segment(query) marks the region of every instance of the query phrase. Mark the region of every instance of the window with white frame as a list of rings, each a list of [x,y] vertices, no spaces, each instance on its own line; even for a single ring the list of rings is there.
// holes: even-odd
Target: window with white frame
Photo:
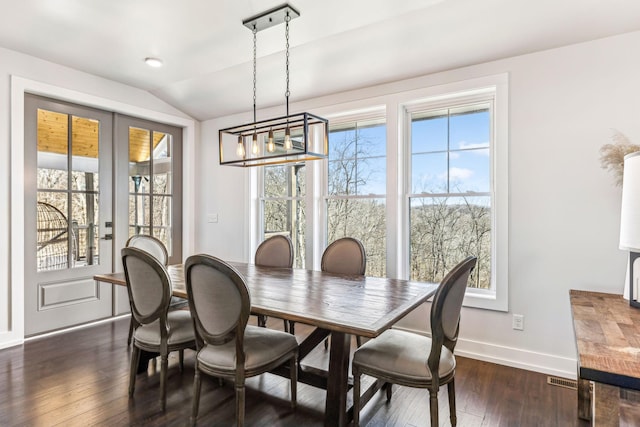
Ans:
[[[502,74],[376,98],[376,106],[366,106],[360,100],[353,109],[367,113],[346,113],[336,110],[330,118],[329,159],[309,164],[262,167],[259,175],[262,180],[260,199],[262,238],[278,233],[289,235],[294,243],[295,267],[318,268],[324,246],[341,237],[350,236],[362,240],[367,253],[367,275],[437,282],[461,260],[470,255],[478,256],[478,262],[465,296],[464,305],[499,310],[508,310],[508,75]]]
[[[386,273],[386,128],[384,115],[380,118],[332,122],[329,131],[329,159],[327,163],[326,231],[328,244],[342,237],[353,237],[359,239],[365,248],[367,259],[366,275],[384,277]]]
[[[261,208],[263,220],[263,238],[265,239],[277,234],[281,234],[290,237],[294,250],[294,267],[305,268],[305,234],[306,221],[305,206],[306,184],[306,169],[304,164],[288,165],[266,166],[262,169],[264,173],[263,181],[262,204]]]
[[[477,256],[478,262],[468,284],[472,293],[490,295],[496,292],[495,275],[493,271],[495,252],[494,208],[495,190],[492,168],[495,146],[495,91],[486,91],[481,95],[455,97],[442,101],[421,103],[407,108],[408,144],[408,171],[406,179],[410,187],[408,191],[409,233],[409,277],[413,280],[439,282],[456,264],[469,255]]]

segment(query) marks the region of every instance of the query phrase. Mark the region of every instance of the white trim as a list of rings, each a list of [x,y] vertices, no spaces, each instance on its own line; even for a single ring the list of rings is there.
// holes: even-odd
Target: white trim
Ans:
[[[459,338],[455,350],[455,354],[460,356],[506,366],[572,379],[577,379],[577,361],[573,358],[568,358],[511,347]],[[430,336],[430,334],[414,329],[402,327],[393,327],[395,328],[426,336]]]
[[[22,237],[24,229],[24,96],[26,92],[97,108],[107,111],[120,113],[181,127],[183,128],[183,171],[195,170],[196,161],[195,149],[196,121],[131,105],[124,103],[12,75],[11,80],[11,169],[10,198],[11,202],[10,265],[10,290],[11,300],[9,333],[0,335],[0,348],[9,345],[18,345],[24,342],[24,284],[25,280],[24,269],[24,243]],[[185,172],[183,180],[183,257],[194,252],[195,242],[195,174]]]
[[[129,318],[132,316],[129,314],[125,314],[107,318],[66,328],[26,338],[24,339],[24,343],[50,337],[78,330],[84,329],[98,325],[108,323],[124,318]]]
[[[491,101],[493,113],[491,154],[492,198],[492,240],[491,271],[492,293],[475,292],[470,288],[465,295],[464,306],[502,311],[508,311],[508,195],[508,172],[509,168],[508,157],[508,74],[504,73],[498,75],[485,77],[431,88],[427,96],[419,96],[424,90],[414,91],[416,97],[401,104],[405,117],[402,122],[410,130],[410,114],[424,109],[435,109],[447,106],[485,101]],[[410,144],[410,131],[406,130],[400,142],[407,152],[403,176],[404,181],[403,190],[403,203],[408,205],[411,195]],[[409,247],[409,213],[407,207],[403,217],[406,229],[398,229],[406,239],[400,245]],[[409,257],[405,256],[402,260],[403,264],[401,269],[405,274],[402,278],[408,278],[409,270]],[[407,92],[405,96],[413,92]]]

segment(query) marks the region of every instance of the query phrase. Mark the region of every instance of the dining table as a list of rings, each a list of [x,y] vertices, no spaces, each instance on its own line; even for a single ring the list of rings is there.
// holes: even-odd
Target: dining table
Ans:
[[[353,383],[348,374],[352,335],[374,339],[435,294],[438,284],[398,279],[363,276],[348,276],[307,269],[264,267],[246,263],[228,262],[245,280],[249,290],[252,314],[270,316],[312,326],[314,330],[299,343],[299,365],[298,381],[326,390],[324,426],[346,426],[353,417],[352,408],[348,407],[348,393]],[[330,335],[329,364],[327,370],[307,366],[303,363],[306,356]],[[170,265],[167,269],[171,280],[172,295],[187,298],[183,265]],[[96,281],[126,286],[124,272],[94,275]],[[363,394],[363,401],[370,399],[383,384],[377,380]],[[280,369],[273,372],[288,377],[288,369]]]

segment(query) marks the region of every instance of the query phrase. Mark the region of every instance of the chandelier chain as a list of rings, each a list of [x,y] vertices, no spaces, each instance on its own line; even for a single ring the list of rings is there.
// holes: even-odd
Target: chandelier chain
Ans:
[[[256,121],[256,98],[257,72],[256,73],[257,67],[256,65],[257,61],[257,28],[255,24],[253,27],[253,118],[254,124]]]
[[[289,46],[290,48],[289,41],[289,23],[291,19],[288,11],[285,18],[285,28],[286,50],[286,90],[285,94],[286,100],[286,111],[287,117],[289,114],[289,99],[290,93],[289,86],[290,82],[289,75]]]

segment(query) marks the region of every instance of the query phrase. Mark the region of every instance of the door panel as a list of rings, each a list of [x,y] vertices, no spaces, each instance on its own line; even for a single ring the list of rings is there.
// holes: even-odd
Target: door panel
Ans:
[[[102,111],[39,97],[26,95],[25,103],[25,332],[27,336],[111,316],[113,303],[111,285],[96,284],[92,279],[93,274],[112,272],[112,241],[103,237],[111,234],[112,212],[112,114]]]
[[[121,189],[115,193],[115,208],[117,221],[115,225],[115,239],[116,257],[119,257],[119,248],[123,247],[130,236],[138,234],[153,235],[164,243],[168,251],[170,264],[182,263],[182,129],[164,124],[122,115],[116,115],[115,176],[116,188]],[[120,314],[129,311],[127,291],[116,287],[115,313]],[[121,261],[116,261],[117,269],[122,270]]]

